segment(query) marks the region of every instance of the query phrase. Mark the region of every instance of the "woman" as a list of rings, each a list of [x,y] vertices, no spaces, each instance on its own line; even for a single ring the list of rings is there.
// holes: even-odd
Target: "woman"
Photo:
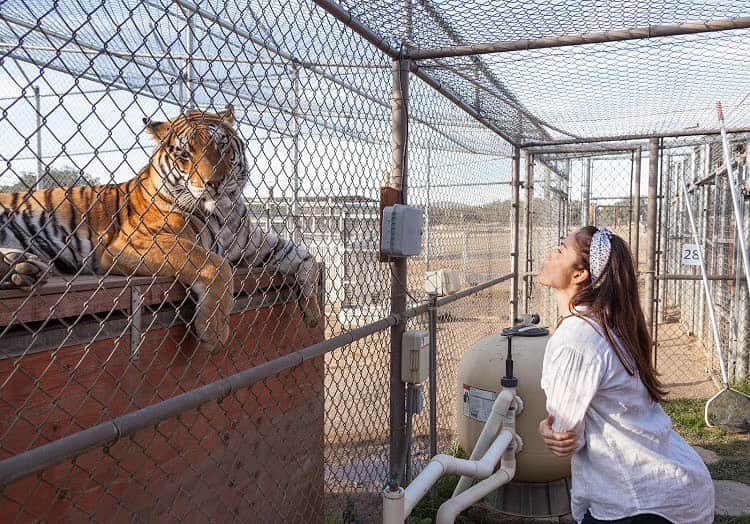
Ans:
[[[542,386],[547,396],[548,418],[540,422],[539,429],[548,448],[558,456],[572,456],[572,513],[576,521],[586,524],[601,522],[703,524],[713,521],[714,493],[712,480],[700,457],[671,427],[671,422],[658,403],[666,395],[651,361],[652,343],[640,305],[636,275],[628,246],[623,240],[606,229],[587,226],[571,234],[545,258],[537,281],[555,290],[562,319],[548,344],[543,365]]]

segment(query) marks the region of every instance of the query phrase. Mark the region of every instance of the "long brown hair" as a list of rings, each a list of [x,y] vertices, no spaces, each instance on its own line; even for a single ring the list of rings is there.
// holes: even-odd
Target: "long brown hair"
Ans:
[[[661,401],[667,393],[659,379],[652,363],[652,340],[648,330],[639,297],[637,277],[629,247],[621,237],[613,234],[610,238],[611,248],[609,259],[596,282],[590,281],[573,296],[569,305],[573,315],[593,320],[601,326],[605,336],[625,368],[630,375],[638,374],[653,400],[657,402]],[[585,226],[575,232],[576,245],[572,247],[577,251],[577,260],[575,269],[585,269],[590,272],[589,252],[593,234],[599,230],[593,226]],[[617,344],[615,336],[623,343]]]

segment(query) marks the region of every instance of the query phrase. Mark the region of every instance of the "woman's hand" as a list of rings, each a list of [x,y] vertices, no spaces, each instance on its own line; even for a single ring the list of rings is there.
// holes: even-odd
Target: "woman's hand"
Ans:
[[[546,447],[555,455],[561,457],[568,457],[575,453],[577,446],[577,436],[575,432],[554,432],[552,429],[552,424],[554,420],[554,416],[550,415],[539,423],[539,432],[542,436]]]

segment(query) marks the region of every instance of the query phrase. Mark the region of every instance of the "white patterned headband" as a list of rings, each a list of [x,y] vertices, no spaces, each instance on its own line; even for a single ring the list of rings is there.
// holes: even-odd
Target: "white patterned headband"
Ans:
[[[601,275],[610,257],[611,249],[611,244],[610,239],[612,234],[607,228],[603,227],[593,234],[591,243],[589,256],[590,260],[590,270],[591,278],[595,288],[601,284],[597,281]]]

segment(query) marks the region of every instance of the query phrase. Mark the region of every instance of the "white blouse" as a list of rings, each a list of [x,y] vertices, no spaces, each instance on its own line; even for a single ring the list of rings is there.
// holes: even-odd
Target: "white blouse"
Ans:
[[[553,430],[557,432],[574,430],[578,435],[578,448],[572,458],[571,508],[573,516],[579,523],[588,509],[595,519],[614,520],[642,513],[658,514],[677,524],[703,524],[713,522],[714,504],[714,488],[708,470],[699,456],[671,427],[671,422],[658,403],[653,402],[638,375],[629,375],[597,324],[577,317],[569,317],[562,322],[548,342],[544,358],[541,384],[547,396],[547,411],[554,416]]]

